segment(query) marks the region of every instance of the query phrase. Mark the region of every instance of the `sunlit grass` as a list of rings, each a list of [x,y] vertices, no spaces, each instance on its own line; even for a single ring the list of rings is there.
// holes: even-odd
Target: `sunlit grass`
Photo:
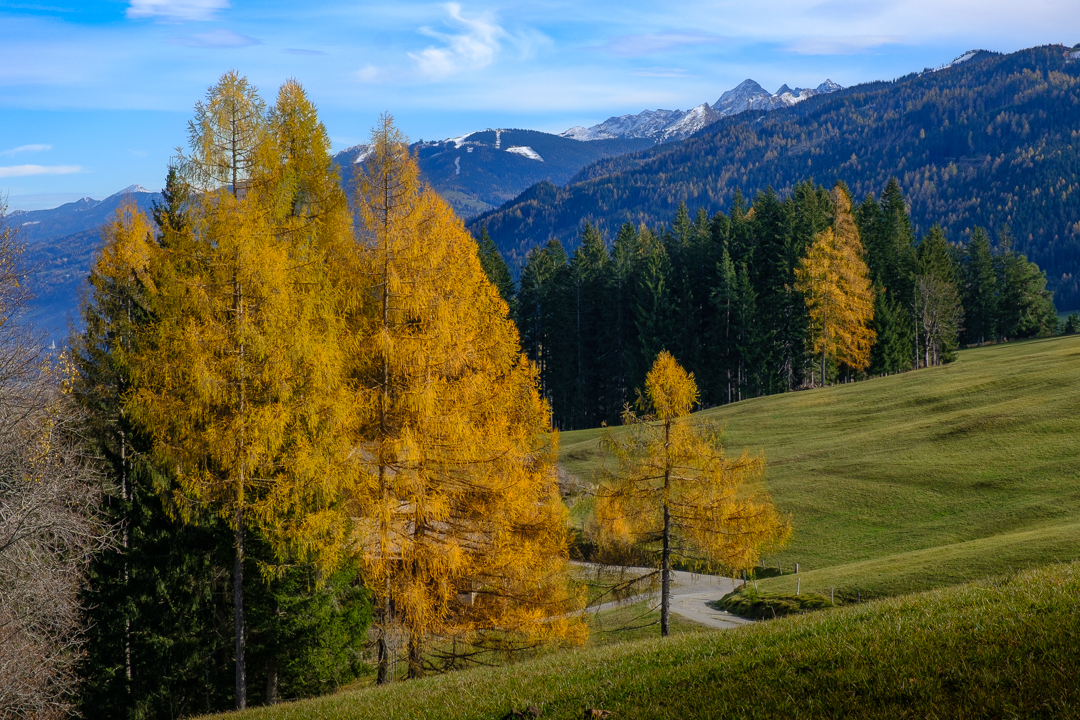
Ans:
[[[1073,717],[1080,704],[1080,566],[1071,563],[939,590],[781,619],[724,632],[689,633],[664,640],[656,638],[563,652],[516,665],[465,671],[382,687],[370,687],[305,701],[246,711],[241,717],[280,720],[351,718],[458,720],[502,718],[512,711],[537,706],[545,719],[580,718],[589,707],[610,710],[618,720],[642,718],[932,718]]]
[[[804,590],[883,596],[933,588],[1021,568],[1080,557],[1080,335],[963,350],[956,364],[830,388],[753,399],[703,412],[726,427],[725,446],[729,452],[764,452],[769,464],[766,486],[779,508],[793,517],[796,532],[786,550],[765,556],[770,569],[781,563],[787,573],[799,562]],[[600,429],[562,433],[560,458],[564,468],[584,479],[604,460],[598,445]],[[762,592],[795,592],[795,578],[787,576],[759,581]],[[579,526],[590,510],[587,500],[572,509],[572,521]]]

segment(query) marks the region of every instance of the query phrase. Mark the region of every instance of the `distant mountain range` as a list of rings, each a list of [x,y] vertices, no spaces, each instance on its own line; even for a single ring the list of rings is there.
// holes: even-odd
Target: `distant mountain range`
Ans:
[[[724,92],[715,104],[704,103],[688,111],[659,109],[611,118],[590,128],[574,127],[558,135],[531,130],[509,129],[488,129],[440,141],[414,143],[412,149],[417,155],[421,171],[430,184],[467,220],[507,202],[535,183],[545,181],[561,185],[590,163],[644,149],[659,143],[682,141],[722,118],[751,110],[771,110],[790,106],[814,96],[840,90],[840,86],[828,80],[814,89],[790,89],[785,85],[772,95],[757,83],[748,79],[732,90]],[[355,164],[366,159],[367,145],[357,145],[335,155],[347,184],[351,179]]]
[[[7,215],[7,222],[18,229],[19,240],[31,246],[37,241],[54,239],[99,227],[112,217],[117,207],[127,198],[134,200],[142,209],[147,210],[160,195],[138,185],[132,185],[102,200],[97,200],[87,197],[52,209],[28,211],[14,210]]]
[[[149,214],[154,202],[161,200],[161,195],[137,185],[133,185],[102,200],[95,200],[88,197],[47,210],[24,211],[16,210],[8,214],[7,222],[17,229],[17,240],[25,246],[24,259],[31,271],[29,282],[35,297],[29,320],[50,339],[60,343],[66,337],[69,322],[78,322],[79,291],[84,285],[95,255],[101,245],[101,227],[110,220],[121,203],[131,199],[143,211]]]
[[[797,88],[792,90],[786,84],[771,94],[750,78],[734,88],[724,92],[714,104],[703,103],[687,111],[675,110],[647,110],[639,114],[614,117],[588,128],[576,126],[560,134],[564,137],[585,141],[619,138],[647,138],[659,143],[683,140],[722,118],[753,110],[768,111],[791,106],[816,95],[827,94],[843,88],[829,79],[814,89]]]

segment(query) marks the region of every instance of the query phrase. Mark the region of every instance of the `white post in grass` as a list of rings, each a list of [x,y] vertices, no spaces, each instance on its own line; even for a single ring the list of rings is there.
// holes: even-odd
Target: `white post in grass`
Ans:
[[[800,593],[801,587],[801,578],[797,578],[797,582],[796,595],[797,597]]]

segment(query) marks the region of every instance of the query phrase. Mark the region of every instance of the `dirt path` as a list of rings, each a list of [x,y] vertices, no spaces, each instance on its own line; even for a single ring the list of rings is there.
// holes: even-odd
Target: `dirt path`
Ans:
[[[739,583],[731,578],[707,575],[701,575],[680,571],[674,571],[673,585],[671,589],[671,611],[687,619],[715,629],[729,629],[753,622],[710,607],[708,602],[717,600],[736,588]],[[618,601],[609,602],[587,608],[590,613],[651,599],[659,607],[659,591],[652,593],[638,595]],[[625,572],[644,574],[655,571],[645,568],[623,568]],[[574,563],[581,566],[588,567],[586,563]]]

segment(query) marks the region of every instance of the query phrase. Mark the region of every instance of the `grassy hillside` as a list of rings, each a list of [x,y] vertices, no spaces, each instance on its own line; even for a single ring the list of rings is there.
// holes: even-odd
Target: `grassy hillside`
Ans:
[[[1080,565],[1069,564],[968,585],[774,621],[725,632],[692,634],[561,653],[518,665],[465,671],[418,681],[362,689],[238,714],[242,718],[279,720],[343,718],[493,720],[535,707],[544,719],[581,718],[588,709],[611,710],[613,720],[641,718],[818,718],[1073,717],[1080,704],[1080,618],[1075,605],[1080,593]]]
[[[767,486],[779,508],[793,517],[796,535],[785,551],[765,558],[774,575],[778,560],[789,573],[799,561],[802,591],[826,592],[834,586],[843,597],[892,595],[932,588],[1049,562],[1080,558],[1080,337],[1072,336],[965,350],[953,365],[829,388],[754,399],[704,412],[726,426],[725,444],[729,451],[764,452],[769,464]],[[599,429],[563,433],[560,454],[564,468],[585,479],[602,459],[597,444]],[[787,575],[758,582],[761,592],[795,592],[795,577]],[[587,504],[575,509],[579,519]]]

